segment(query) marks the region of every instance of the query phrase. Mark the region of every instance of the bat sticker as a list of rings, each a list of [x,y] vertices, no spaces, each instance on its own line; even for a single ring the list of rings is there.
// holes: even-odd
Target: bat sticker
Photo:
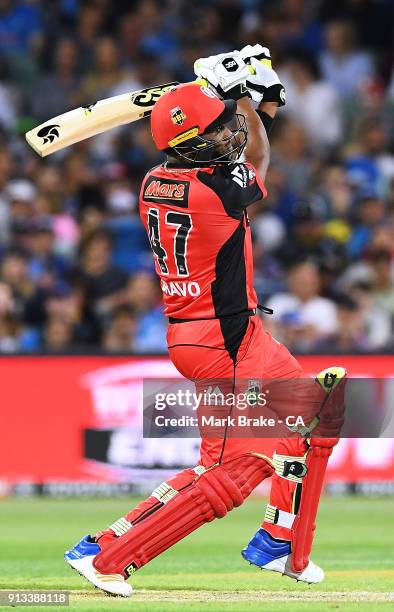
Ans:
[[[37,134],[38,137],[43,138],[43,144],[47,144],[48,142],[52,143],[55,139],[59,137],[59,132],[58,128],[61,126],[53,124],[51,125],[47,125],[40,129]]]
[[[156,87],[147,88],[134,93],[131,97],[131,102],[138,106],[144,107],[151,106],[165,93],[178,84],[177,82],[173,82],[162,86]]]
[[[82,107],[84,110],[84,112],[85,116],[89,116],[92,111],[93,107],[97,104],[97,101],[90,104],[82,106]]]

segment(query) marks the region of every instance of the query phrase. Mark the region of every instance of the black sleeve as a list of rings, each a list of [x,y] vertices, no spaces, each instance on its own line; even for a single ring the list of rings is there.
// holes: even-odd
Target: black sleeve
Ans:
[[[251,204],[267,196],[265,187],[255,168],[249,163],[236,163],[224,164],[216,166],[214,172],[209,173],[202,170],[198,173],[198,179],[215,192],[219,197],[228,215],[236,219],[242,220],[244,209]]]
[[[256,108],[256,112],[259,116],[263,124],[267,134],[267,136],[269,135],[273,126],[274,120],[269,114]]]

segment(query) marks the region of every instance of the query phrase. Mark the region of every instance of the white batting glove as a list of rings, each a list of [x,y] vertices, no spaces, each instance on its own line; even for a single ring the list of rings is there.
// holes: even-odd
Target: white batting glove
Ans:
[[[249,94],[246,85],[246,80],[250,75],[250,69],[240,55],[238,51],[233,52],[225,53],[196,60],[194,64],[194,71],[198,78],[205,79],[218,95],[224,98],[231,98],[236,100]]]
[[[262,63],[266,65],[270,68],[272,68],[271,55],[269,49],[259,44],[253,45],[247,45],[239,51],[240,56],[244,59],[245,63],[250,64],[252,58],[256,58]]]
[[[252,99],[258,103],[265,102],[277,102],[279,107],[285,105],[285,90],[277,74],[272,68],[271,57],[269,49],[259,44],[254,45],[246,45],[239,53],[246,63],[250,65],[254,74],[250,74],[246,82],[246,85],[250,92]]]

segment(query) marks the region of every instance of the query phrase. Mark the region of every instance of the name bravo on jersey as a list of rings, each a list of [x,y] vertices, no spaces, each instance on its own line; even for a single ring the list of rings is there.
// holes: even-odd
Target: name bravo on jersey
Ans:
[[[161,288],[164,294],[172,296],[174,295],[181,296],[187,296],[196,297],[200,295],[201,291],[200,287],[198,283],[193,281],[185,282],[170,281],[168,282],[161,280]]]

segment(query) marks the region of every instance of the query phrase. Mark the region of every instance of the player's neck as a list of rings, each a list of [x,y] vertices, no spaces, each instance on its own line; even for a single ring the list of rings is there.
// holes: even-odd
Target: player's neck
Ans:
[[[177,169],[187,171],[196,170],[209,167],[216,165],[215,163],[206,161],[202,162],[189,162],[173,156],[168,156],[166,161],[162,164],[163,168],[169,171]]]
[[[182,169],[182,168],[190,170],[191,169],[195,167],[196,167],[196,165],[190,162],[185,161],[187,160],[182,160],[176,157],[170,156],[168,156],[166,161],[163,163],[164,168],[177,168]]]

